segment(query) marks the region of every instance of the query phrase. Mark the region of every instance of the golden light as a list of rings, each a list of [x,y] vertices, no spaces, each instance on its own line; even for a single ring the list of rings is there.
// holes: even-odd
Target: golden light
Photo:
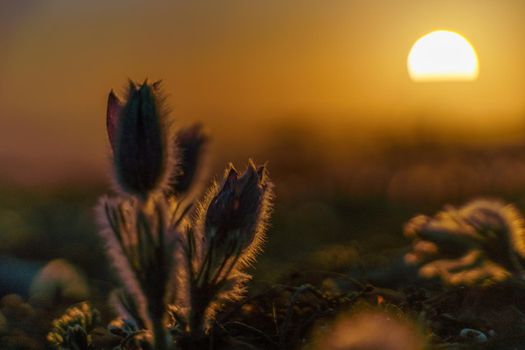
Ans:
[[[414,81],[472,81],[478,78],[479,68],[478,58],[475,50],[468,40],[459,34],[451,31],[439,30],[430,33],[420,38],[412,47],[408,56],[407,64],[410,77]]]

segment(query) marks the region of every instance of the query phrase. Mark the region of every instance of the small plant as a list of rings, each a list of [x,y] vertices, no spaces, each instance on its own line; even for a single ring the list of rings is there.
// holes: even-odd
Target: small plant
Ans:
[[[91,340],[89,334],[97,325],[100,321],[100,317],[98,311],[93,309],[86,303],[82,303],[77,306],[71,307],[59,318],[53,321],[52,326],[52,330],[48,333],[47,338],[48,342],[53,346],[59,349],[77,349],[81,350],[94,349],[90,346]]]
[[[176,132],[169,117],[159,83],[145,83],[138,85],[130,81],[126,100],[122,101],[112,92],[108,95],[107,130],[113,154],[113,179],[118,196],[102,197],[97,207],[97,215],[106,249],[120,280],[121,288],[113,293],[111,300],[120,317],[109,326],[110,333],[120,338],[120,348],[125,349],[156,349],[197,348],[204,343],[218,313],[227,303],[239,300],[243,295],[250,277],[246,270],[253,262],[263,243],[273,195],[271,183],[265,166],[256,166],[251,160],[242,174],[229,164],[221,183],[214,182],[199,203],[195,199],[202,171],[199,167],[208,138],[199,125]],[[64,346],[60,341],[63,337],[53,341],[54,346]]]
[[[521,277],[523,273],[523,265],[525,257],[525,221],[517,209],[512,205],[490,200],[474,200],[459,208],[448,206],[433,217],[422,215],[414,217],[405,226],[405,235],[413,240],[412,250],[404,256],[407,263],[419,265],[419,274],[425,278],[440,277],[445,283],[453,285],[484,285],[505,280],[512,276]]]

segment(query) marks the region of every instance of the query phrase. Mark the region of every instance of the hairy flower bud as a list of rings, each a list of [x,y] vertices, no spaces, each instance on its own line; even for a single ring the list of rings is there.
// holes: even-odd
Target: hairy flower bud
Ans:
[[[236,250],[240,252],[247,248],[255,239],[257,234],[257,226],[264,217],[264,207],[270,194],[270,183],[266,175],[266,170],[264,166],[258,168],[250,161],[247,169],[241,177],[232,165],[230,165],[221,189],[211,201],[206,214],[205,225],[206,238],[214,241],[215,246],[222,246],[232,253]]]
[[[448,206],[442,211],[432,217],[420,215],[409,221],[405,227],[405,235],[413,241],[412,250],[405,255],[405,261],[410,264],[419,265],[419,274],[425,278],[440,277],[446,284],[459,285],[487,285],[510,278],[514,274],[523,275],[525,236],[524,219],[516,208],[512,205],[494,200],[475,200],[459,208]]]
[[[201,164],[204,153],[204,149],[209,141],[208,135],[204,132],[201,124],[195,124],[179,131],[176,136],[176,147],[179,157],[178,169],[171,187],[171,192],[176,195],[188,193],[193,184],[198,181],[201,176],[202,170]]]
[[[226,170],[222,185],[214,184],[198,207],[193,231],[190,231],[186,244],[191,260],[191,286],[189,320],[189,329],[193,332],[206,332],[219,309],[229,302],[238,300],[244,295],[246,284],[251,276],[244,271],[255,259],[256,255],[261,249],[270,212],[273,195],[273,186],[267,174],[265,165],[257,168],[251,160],[247,169],[241,176],[231,164]]]
[[[173,167],[170,163],[173,151],[166,145],[171,144],[170,128],[167,123],[158,83],[150,84],[146,82],[139,86],[131,82],[129,86],[127,100],[122,104],[112,91],[108,98],[107,121],[107,131],[113,150],[113,155],[116,179],[117,184],[123,191],[144,199],[148,193],[163,189],[168,184],[173,172]]]

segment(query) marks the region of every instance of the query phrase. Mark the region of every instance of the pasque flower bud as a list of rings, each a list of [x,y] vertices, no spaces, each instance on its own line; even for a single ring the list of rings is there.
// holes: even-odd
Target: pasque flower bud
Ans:
[[[160,190],[167,186],[171,178],[174,167],[170,164],[172,154],[170,130],[162,104],[159,83],[149,84],[145,82],[140,86],[130,81],[126,102],[121,102],[112,91],[108,98],[107,121],[107,131],[113,151],[113,157],[116,181],[121,190],[144,199],[148,193]]]
[[[189,321],[189,326],[192,331],[204,330],[208,328],[216,313],[228,302],[240,299],[244,294],[246,284],[251,276],[244,271],[254,260],[264,241],[267,222],[270,214],[273,195],[273,185],[270,180],[265,166],[256,167],[250,160],[247,169],[241,176],[231,164],[227,169],[221,185],[214,184],[198,207],[195,222],[195,230],[190,236],[187,251],[192,252],[192,288],[194,292],[191,296],[191,307]]]
[[[512,205],[495,200],[487,200],[479,199],[470,202],[459,208],[448,206],[442,211],[432,217],[420,215],[409,221],[405,227],[405,235],[413,241],[412,250],[405,255],[405,261],[410,264],[419,265],[419,274],[426,278],[440,277],[446,284],[457,285],[487,285],[510,278],[513,274],[522,275],[525,258],[525,220],[517,209]]]
[[[227,170],[223,185],[211,201],[206,213],[205,224],[206,239],[213,242],[215,248],[221,247],[228,252],[240,254],[254,242],[263,239],[256,236],[265,224],[271,193],[272,184],[269,180],[264,165],[258,168],[250,161],[247,169],[241,177],[232,165]]]
[[[195,124],[191,126],[180,130],[176,136],[176,150],[178,154],[179,162],[177,171],[171,186],[171,191],[176,195],[187,194],[191,187],[198,182],[202,174],[202,161],[209,138],[207,134],[205,133],[201,124]]]

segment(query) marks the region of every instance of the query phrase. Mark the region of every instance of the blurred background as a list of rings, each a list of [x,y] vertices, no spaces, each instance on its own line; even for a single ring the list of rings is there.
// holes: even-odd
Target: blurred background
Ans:
[[[458,204],[469,198],[482,196],[501,197],[525,209],[525,2],[518,0],[418,0],[250,1],[137,1],[0,0],[0,253],[7,265],[22,261],[29,270],[56,258],[66,258],[88,277],[91,286],[107,286],[108,273],[93,219],[93,208],[99,195],[109,192],[109,147],[105,130],[106,101],[109,90],[123,91],[128,78],[162,80],[172,112],[181,125],[201,120],[212,135],[209,162],[212,174],[220,175],[229,160],[242,169],[250,157],[259,163],[267,161],[276,186],[277,199],[267,246],[256,271],[258,280],[273,281],[280,274],[306,265],[315,268],[347,268],[365,254],[395,252],[409,243],[401,235],[403,223],[416,213],[433,213],[447,203]],[[475,82],[413,83],[408,76],[406,66],[407,53],[418,38],[434,29],[451,29],[466,36],[479,55],[480,75]],[[0,293],[26,290],[25,281],[0,283]]]

